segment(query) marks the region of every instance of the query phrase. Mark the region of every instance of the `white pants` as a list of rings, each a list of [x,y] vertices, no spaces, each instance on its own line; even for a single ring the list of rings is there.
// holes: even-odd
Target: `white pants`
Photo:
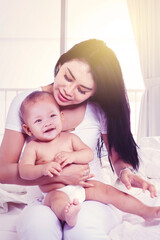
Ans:
[[[87,201],[82,204],[81,209],[79,213],[78,220],[76,226],[71,228],[66,225],[64,226],[63,237],[62,236],[62,228],[60,222],[50,208],[41,204],[33,204],[26,207],[25,208],[20,215],[17,225],[17,229],[19,240],[63,240],[61,239],[68,240],[107,240],[111,239],[107,236],[111,229],[118,225],[121,221],[121,217],[116,215],[114,211],[109,205],[105,205],[95,201]]]

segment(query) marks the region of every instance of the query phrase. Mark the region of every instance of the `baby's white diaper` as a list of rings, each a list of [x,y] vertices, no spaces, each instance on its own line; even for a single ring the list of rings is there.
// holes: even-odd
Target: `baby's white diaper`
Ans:
[[[79,203],[81,203],[85,201],[85,188],[81,186],[77,185],[69,185],[64,187],[63,187],[59,189],[57,189],[57,191],[61,191],[67,194],[68,196],[71,200],[72,202],[74,198],[75,200],[75,198],[79,200]]]

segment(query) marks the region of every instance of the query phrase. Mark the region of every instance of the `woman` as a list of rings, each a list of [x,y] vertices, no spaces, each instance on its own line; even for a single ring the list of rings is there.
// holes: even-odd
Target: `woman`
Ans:
[[[95,154],[95,158],[90,166],[91,171],[97,180],[104,181],[102,178],[102,171],[100,163],[96,156],[96,147],[101,136],[106,145],[112,167],[121,180],[129,190],[132,186],[148,189],[152,194],[154,190],[154,186],[148,183],[133,173],[133,169],[138,169],[139,163],[136,146],[130,130],[130,112],[121,71],[119,63],[113,51],[107,47],[103,41],[92,39],[80,43],[76,45],[60,57],[55,67],[55,82],[40,89],[53,93],[54,97],[64,114],[64,131],[71,131],[80,136],[82,140],[91,147]],[[33,185],[32,181],[25,181],[19,178],[17,165],[26,137],[22,131],[20,120],[18,114],[20,104],[29,92],[23,93],[16,97],[12,104],[8,114],[5,133],[0,151],[0,182],[7,183]],[[111,207],[97,202],[89,201],[83,203],[76,226],[72,228],[64,225],[64,240],[91,240],[108,239],[108,232],[121,221]],[[31,206],[27,206],[22,213],[20,219],[18,226],[18,233],[21,239],[29,240],[34,239],[48,239],[58,240],[62,239],[62,227],[60,222],[48,207],[36,203]],[[40,178],[35,184],[43,185],[47,190],[60,187],[61,183],[68,184],[79,184],[86,187],[90,185],[85,181],[92,176],[89,171],[89,167],[85,165],[70,165],[63,170],[61,176],[56,176],[51,179],[47,177]]]

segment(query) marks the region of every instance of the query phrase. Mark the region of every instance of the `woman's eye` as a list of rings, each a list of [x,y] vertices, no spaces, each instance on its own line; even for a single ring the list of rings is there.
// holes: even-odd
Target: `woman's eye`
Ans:
[[[65,74],[64,77],[68,82],[72,82],[72,79],[70,78]]]
[[[78,91],[82,94],[86,94],[86,91],[85,91],[80,88],[78,88]]]

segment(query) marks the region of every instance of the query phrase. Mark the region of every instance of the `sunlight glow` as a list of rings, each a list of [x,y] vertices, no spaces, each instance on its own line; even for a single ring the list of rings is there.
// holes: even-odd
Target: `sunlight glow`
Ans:
[[[79,2],[72,0],[68,0],[68,19],[67,24],[68,28],[67,35],[67,49],[68,49],[78,42],[91,38],[95,38],[104,40],[109,47],[113,49],[117,56],[121,65],[124,79],[128,89],[143,89],[144,87],[140,67],[139,58],[130,21],[126,0],[86,0],[82,0]]]

